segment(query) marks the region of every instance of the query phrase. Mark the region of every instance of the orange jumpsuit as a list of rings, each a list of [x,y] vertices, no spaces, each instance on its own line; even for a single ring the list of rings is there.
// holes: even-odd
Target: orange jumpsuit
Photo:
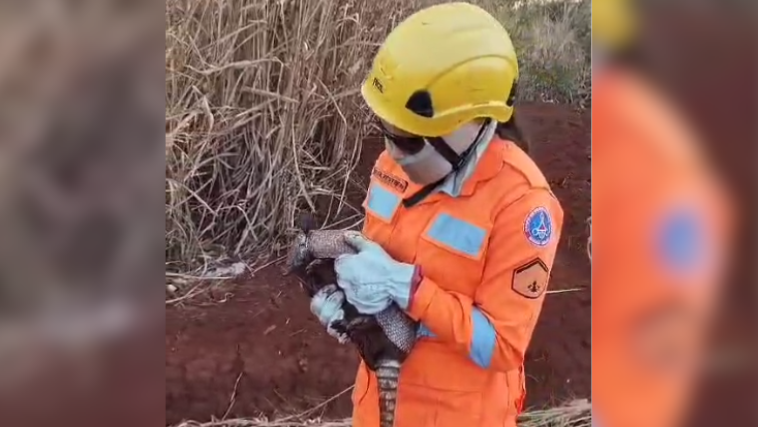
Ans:
[[[467,427],[514,426],[525,396],[523,364],[524,356],[540,312],[563,221],[563,211],[542,173],[528,156],[512,143],[496,139],[488,146],[473,173],[463,185],[461,196],[455,198],[443,193],[433,194],[411,208],[405,208],[400,200],[419,190],[385,151],[376,162],[364,208],[367,212],[363,234],[379,244],[396,260],[422,266],[424,277],[410,305],[409,314],[422,323],[422,336],[401,369],[395,427]],[[355,427],[375,427],[379,425],[377,383],[375,377],[362,362],[358,371],[353,395]]]
[[[593,80],[592,157],[592,259],[593,281],[592,306],[592,383],[593,421],[599,427],[670,427],[679,425],[702,358],[706,328],[712,315],[727,253],[730,214],[723,189],[698,153],[696,138],[656,92],[633,74],[619,70],[606,69],[598,72]]]

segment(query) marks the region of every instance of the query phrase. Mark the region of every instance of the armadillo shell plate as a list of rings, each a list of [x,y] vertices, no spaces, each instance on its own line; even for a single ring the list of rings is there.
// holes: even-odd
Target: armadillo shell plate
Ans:
[[[394,344],[402,351],[407,354],[411,351],[416,340],[417,323],[409,317],[395,304],[392,304],[387,308],[374,316],[387,337]]]

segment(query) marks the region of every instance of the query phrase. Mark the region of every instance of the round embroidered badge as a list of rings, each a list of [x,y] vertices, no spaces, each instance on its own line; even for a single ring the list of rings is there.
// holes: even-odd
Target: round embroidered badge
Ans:
[[[528,214],[524,223],[524,232],[529,241],[534,244],[541,247],[546,246],[550,241],[553,232],[552,227],[552,220],[546,207],[537,207]]]
[[[709,258],[706,252],[707,245],[706,226],[703,219],[697,210],[686,206],[667,212],[662,216],[657,233],[658,257],[662,262],[663,268],[678,276],[690,275],[697,276],[703,274],[708,264]]]

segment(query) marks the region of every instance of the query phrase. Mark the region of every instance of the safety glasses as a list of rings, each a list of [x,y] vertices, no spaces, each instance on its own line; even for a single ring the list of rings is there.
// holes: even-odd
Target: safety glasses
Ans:
[[[400,150],[407,154],[412,155],[418,153],[424,148],[426,141],[423,137],[406,133],[396,129],[390,130],[386,124],[379,119],[377,126],[380,130],[385,138],[388,140]]]

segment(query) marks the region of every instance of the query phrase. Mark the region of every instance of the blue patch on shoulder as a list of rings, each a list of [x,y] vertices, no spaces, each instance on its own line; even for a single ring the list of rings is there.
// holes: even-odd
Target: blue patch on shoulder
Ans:
[[[396,211],[401,201],[400,196],[386,189],[380,185],[373,182],[369,187],[367,199],[367,207],[379,217],[387,222],[391,222]]]
[[[703,262],[705,244],[704,225],[697,212],[692,209],[680,208],[667,213],[662,219],[657,237],[658,256],[665,267],[678,274],[687,273],[692,271]]]
[[[537,207],[530,212],[527,216],[524,223],[524,232],[529,241],[537,246],[544,247],[550,242],[553,232],[552,220],[549,211],[544,207]]]

